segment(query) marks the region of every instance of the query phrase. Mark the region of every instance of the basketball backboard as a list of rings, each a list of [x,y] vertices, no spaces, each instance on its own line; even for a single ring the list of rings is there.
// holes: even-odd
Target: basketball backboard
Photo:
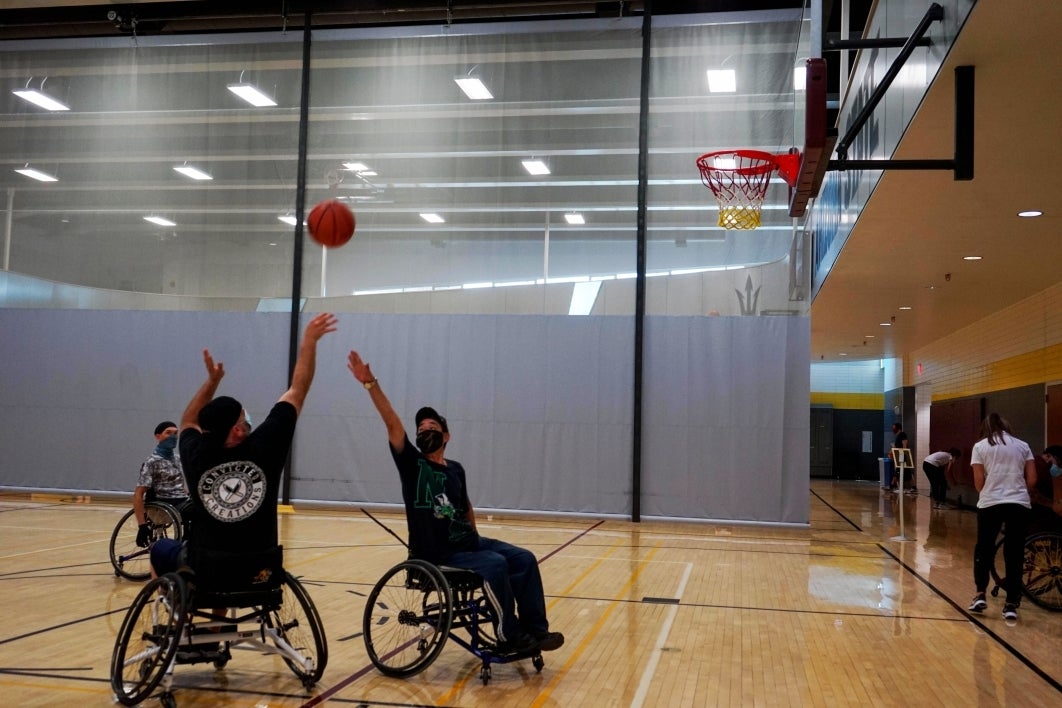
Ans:
[[[806,87],[804,94],[803,106],[798,106],[798,116],[803,107],[803,146],[800,152],[800,166],[790,196],[789,215],[794,218],[803,216],[810,200],[818,195],[837,138],[836,130],[827,126],[826,93],[827,86],[826,63],[822,57],[813,57],[806,60]]]

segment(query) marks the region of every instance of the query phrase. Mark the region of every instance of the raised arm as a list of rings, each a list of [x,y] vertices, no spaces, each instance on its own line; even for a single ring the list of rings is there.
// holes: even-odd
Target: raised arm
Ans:
[[[204,362],[207,372],[207,379],[193,397],[182,415],[180,429],[193,428],[198,429],[198,413],[206,404],[212,400],[221,381],[225,374],[223,363],[219,362],[215,363],[208,350],[204,348],[203,353]]]
[[[293,371],[291,384],[288,389],[278,400],[292,404],[298,413],[301,409],[315,374],[317,344],[321,337],[336,330],[337,317],[329,313],[321,313],[316,316],[307,324]]]
[[[363,361],[356,351],[351,350],[348,356],[348,368],[356,379],[368,390],[371,399],[387,428],[388,440],[393,450],[400,451],[406,435],[402,422],[386,396],[382,391],[379,382],[372,373],[369,365]]]

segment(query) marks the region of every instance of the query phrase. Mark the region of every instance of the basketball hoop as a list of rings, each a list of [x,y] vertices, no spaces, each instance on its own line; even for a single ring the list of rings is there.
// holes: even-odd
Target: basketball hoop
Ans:
[[[719,204],[718,226],[725,229],[751,230],[760,226],[762,206],[772,173],[778,168],[787,183],[793,185],[799,165],[799,154],[795,153],[777,155],[755,150],[725,150],[704,154],[696,160],[703,182],[715,195]]]

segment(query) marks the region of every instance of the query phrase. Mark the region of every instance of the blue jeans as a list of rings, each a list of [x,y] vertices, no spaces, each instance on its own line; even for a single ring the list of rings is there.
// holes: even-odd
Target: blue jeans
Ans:
[[[480,537],[477,550],[458,552],[449,557],[441,565],[475,571],[484,579],[484,591],[494,610],[498,623],[496,628],[498,640],[504,642],[511,641],[522,632],[538,635],[548,631],[543,587],[537,560],[530,551],[499,540]]]

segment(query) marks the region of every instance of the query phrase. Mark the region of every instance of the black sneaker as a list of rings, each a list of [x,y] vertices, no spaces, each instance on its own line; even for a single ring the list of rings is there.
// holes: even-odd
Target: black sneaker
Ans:
[[[564,643],[565,639],[563,634],[558,632],[546,632],[539,634],[535,637],[539,645],[540,651],[552,651],[561,647]]]
[[[973,599],[968,609],[969,611],[979,613],[983,612],[987,607],[987,603],[983,594],[978,594]]]
[[[1013,603],[1006,603],[1002,611],[1002,616],[1005,620],[1012,621],[1018,620],[1018,613],[1017,611],[1018,605]]]
[[[496,649],[499,655],[533,653],[540,650],[539,642],[529,634],[524,633],[519,635],[511,640],[504,642],[498,642]]]

